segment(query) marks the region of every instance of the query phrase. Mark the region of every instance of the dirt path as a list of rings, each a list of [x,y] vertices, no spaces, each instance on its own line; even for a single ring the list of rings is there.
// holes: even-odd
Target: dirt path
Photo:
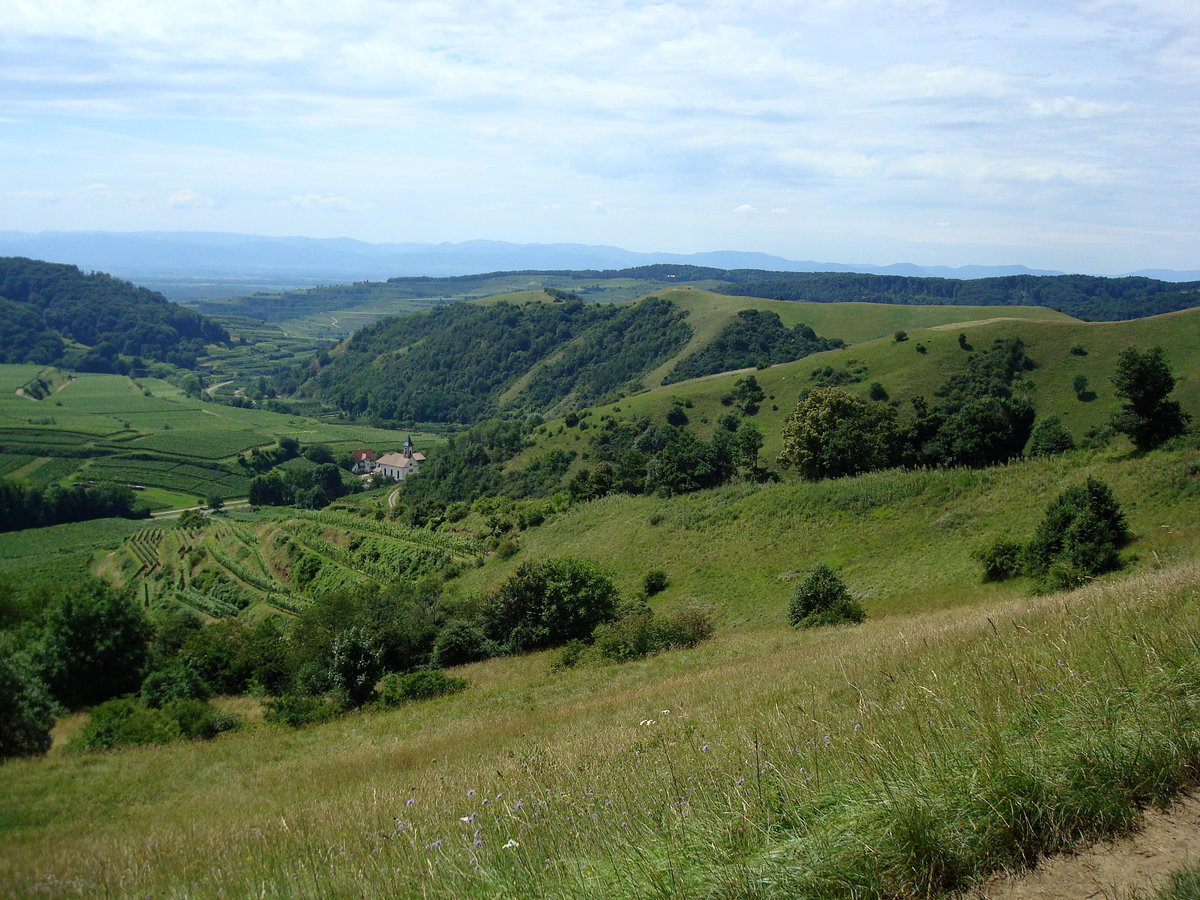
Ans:
[[[1144,816],[1144,829],[1129,838],[1097,845],[1077,855],[1063,855],[1050,858],[1029,874],[998,878],[981,890],[969,895],[974,900],[1113,900],[1129,896],[1132,889],[1149,890],[1160,886],[1171,873],[1200,858],[1200,793],[1181,798],[1167,813],[1151,811]]]
[[[399,502],[400,488],[398,487],[388,495],[387,501],[389,508],[395,508]]]

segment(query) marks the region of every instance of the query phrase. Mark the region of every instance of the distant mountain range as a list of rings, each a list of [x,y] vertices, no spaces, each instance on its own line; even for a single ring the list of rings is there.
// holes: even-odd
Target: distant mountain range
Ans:
[[[160,290],[173,299],[231,296],[252,291],[259,285],[273,288],[409,276],[449,276],[520,270],[620,269],[659,263],[687,264],[722,269],[756,269],[783,272],[836,272],[972,279],[1011,275],[1061,275],[1060,271],[1031,269],[1022,265],[948,267],[899,263],[883,266],[789,259],[764,253],[735,251],[693,253],[636,252],[610,246],[567,243],[527,244],[480,240],[457,243],[371,243],[345,238],[276,237],[216,232],[30,232],[0,231],[0,256],[22,256],[107,272]],[[1131,273],[1168,281],[1200,281],[1200,271],[1147,270]]]

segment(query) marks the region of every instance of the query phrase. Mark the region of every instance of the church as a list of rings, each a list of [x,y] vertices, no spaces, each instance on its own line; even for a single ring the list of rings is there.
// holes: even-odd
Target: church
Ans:
[[[396,481],[400,481],[416,472],[425,460],[425,455],[413,451],[411,435],[407,437],[402,451],[386,454],[376,459],[373,471],[375,475],[386,477]]]

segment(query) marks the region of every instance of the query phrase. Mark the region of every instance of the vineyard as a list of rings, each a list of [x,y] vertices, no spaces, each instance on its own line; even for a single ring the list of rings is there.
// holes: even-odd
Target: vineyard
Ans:
[[[145,486],[155,490],[142,495],[150,509],[162,509],[185,505],[189,497],[219,497],[224,500],[247,497],[250,475],[236,464],[238,456],[254,448],[267,448],[284,438],[293,438],[303,445],[325,443],[336,453],[367,446],[381,453],[400,448],[408,432],[353,425],[338,425],[303,416],[217,404],[185,395],[178,387],[160,379],[80,372],[72,377],[49,367],[0,365],[0,475],[38,486],[93,480]],[[414,431],[414,438],[426,451],[445,439]],[[14,393],[33,383],[41,385],[36,396]]]
[[[469,540],[335,511],[288,510],[212,520],[197,528],[151,526],[130,535],[98,565],[98,574],[119,585],[138,585],[139,595],[145,605],[181,604],[211,618],[233,617],[253,608],[265,608],[296,614],[316,597],[332,590],[383,586],[473,562],[481,551]]]

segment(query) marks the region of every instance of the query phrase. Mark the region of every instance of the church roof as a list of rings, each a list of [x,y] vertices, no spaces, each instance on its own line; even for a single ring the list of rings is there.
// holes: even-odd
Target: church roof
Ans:
[[[380,457],[377,461],[378,465],[402,468],[422,462],[426,458],[421,454],[414,453],[411,458],[399,452],[393,452]]]

